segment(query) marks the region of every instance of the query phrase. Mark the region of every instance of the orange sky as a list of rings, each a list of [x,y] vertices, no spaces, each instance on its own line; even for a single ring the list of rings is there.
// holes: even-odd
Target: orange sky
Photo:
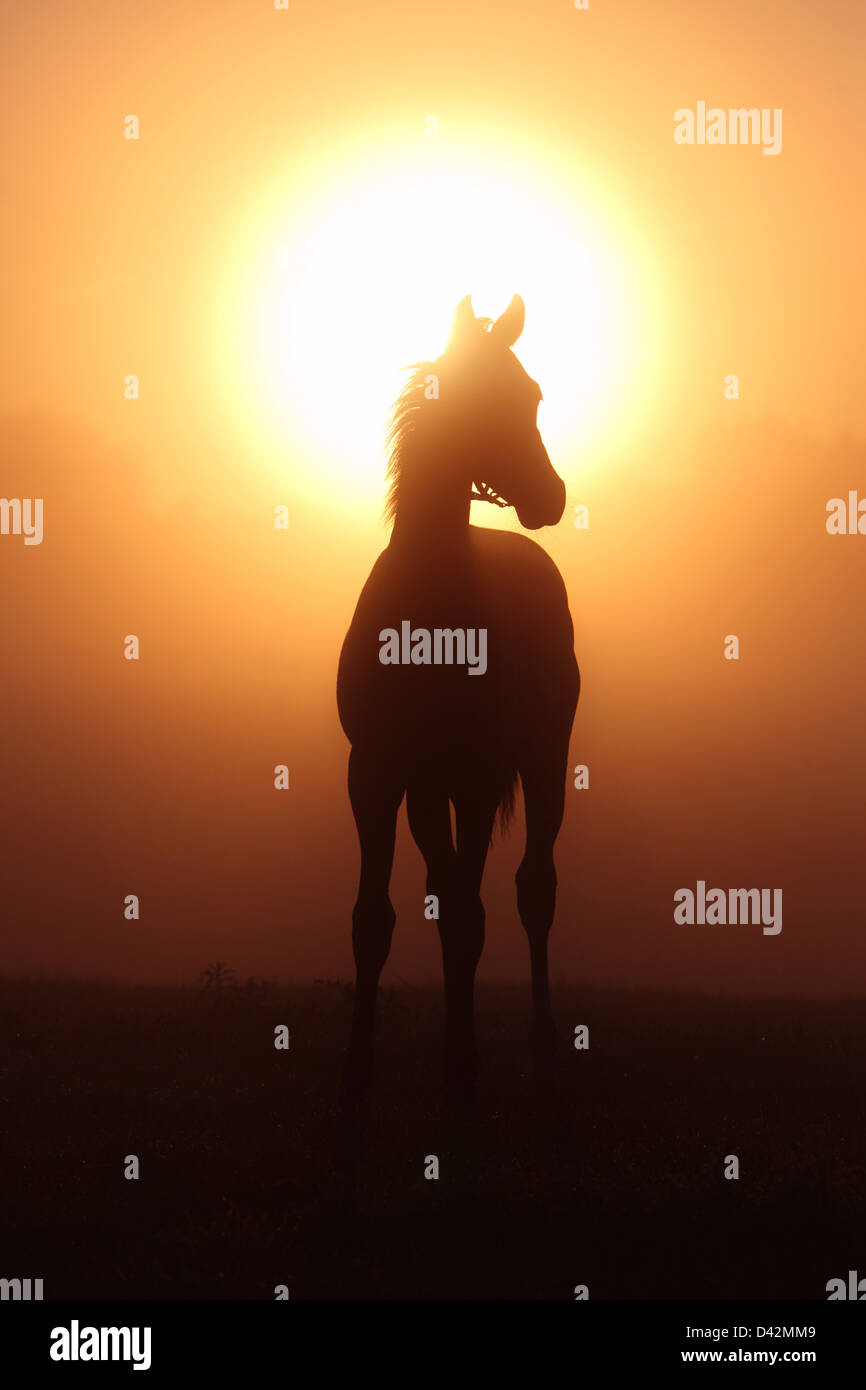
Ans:
[[[259,2],[121,5],[88,2],[71,8],[34,2],[9,19],[1,175],[9,211],[0,228],[3,318],[0,418],[3,497],[45,497],[45,542],[36,548],[1,535],[4,837],[11,908],[5,970],[187,980],[215,958],[260,977],[348,976],[357,851],[344,785],[346,749],[332,694],[339,646],[365,575],[386,538],[376,491],[339,488],[310,441],[301,449],[267,420],[237,362],[256,359],[245,304],[251,249],[269,237],[276,193],[301,219],[316,178],[361,173],[377,148],[425,149],[424,117],[438,114],[443,158],[496,148],[560,172],[553,193],[604,209],[616,244],[637,248],[622,277],[634,297],[633,372],[591,447],[553,458],[574,503],[590,506],[590,530],[539,533],[568,584],[583,684],[570,760],[590,765],[591,790],[570,792],[558,853],[560,903],[552,951],[552,975],[635,986],[855,994],[863,991],[863,738],[865,538],[826,535],[825,502],[866,486],[862,414],[864,18],[849,3],[600,3],[581,14],[563,0],[516,5],[444,0],[433,8],[294,1],[288,15]],[[726,886],[782,886],[786,908],[782,935],[673,925],[672,892],[701,878]],[[677,147],[672,113],[698,102],[784,110],[784,149]],[[490,856],[487,874],[488,939],[481,976],[523,979],[528,965],[511,882],[521,847],[518,830]],[[436,934],[421,915],[421,859],[402,827],[394,889],[399,924],[386,980],[439,974]],[[348,362],[334,322],[334,410]],[[120,906],[125,893],[141,894],[142,921],[124,923]],[[290,506],[290,532],[275,533],[269,519],[276,502]],[[291,792],[273,791],[274,763],[290,764]],[[122,661],[124,634],[141,636],[142,660]],[[741,661],[722,660],[723,637],[740,635]],[[141,400],[124,401],[123,377],[140,374]],[[128,112],[141,119],[140,141],[122,139]],[[741,399],[724,400],[724,376],[739,374]]]

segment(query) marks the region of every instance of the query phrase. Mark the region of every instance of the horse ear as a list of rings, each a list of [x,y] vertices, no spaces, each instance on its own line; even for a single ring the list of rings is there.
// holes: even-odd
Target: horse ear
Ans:
[[[466,295],[457,305],[452,321],[449,339],[449,346],[453,346],[463,340],[474,326],[476,321],[471,301],[471,296]]]
[[[525,304],[519,295],[514,295],[504,313],[495,321],[490,330],[490,336],[498,341],[504,347],[511,347],[517,340],[523,331],[525,319]]]

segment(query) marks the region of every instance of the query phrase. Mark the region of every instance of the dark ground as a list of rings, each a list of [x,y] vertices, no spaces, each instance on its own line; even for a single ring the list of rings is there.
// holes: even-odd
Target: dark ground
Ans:
[[[562,1111],[572,1130],[553,1139],[536,1111],[527,1044],[526,988],[491,986],[479,989],[479,1034],[483,1064],[478,1132],[470,1142],[456,1143],[439,1114],[440,989],[409,986],[382,994],[376,1081],[357,1217],[348,1216],[332,1166],[335,1085],[348,1028],[350,990],[338,984],[214,990],[121,987],[69,982],[0,981],[0,1277],[43,1277],[46,1298],[272,1299],[278,1283],[300,1299],[567,1299],[584,1283],[592,1298],[826,1298],[827,1279],[866,1269],[866,1007],[856,1004],[729,1000],[557,987],[554,1000],[561,1031]],[[576,1023],[590,1024],[590,1051],[574,1051],[570,1039]],[[285,1022],[292,1032],[289,1052],[274,1050],[273,1027]],[[727,1154],[740,1156],[740,1181],[722,1177]],[[140,1158],[140,1181],[122,1177],[127,1153]],[[440,1157],[440,1181],[423,1178],[427,1154]]]

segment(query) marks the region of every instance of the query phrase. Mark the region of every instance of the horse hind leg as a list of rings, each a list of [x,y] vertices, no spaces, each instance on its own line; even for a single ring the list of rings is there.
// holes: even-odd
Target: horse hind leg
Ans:
[[[478,1070],[478,1056],[474,1023],[474,978],[483,947],[485,916],[480,894],[480,884],[497,806],[495,796],[483,801],[462,797],[456,797],[457,849],[452,841],[449,804],[446,796],[427,796],[411,789],[407,799],[410,828],[427,864],[427,893],[438,898],[438,927],[442,949],[445,999],[444,1065],[446,1094],[451,1112],[466,1113],[473,1107]]]
[[[450,947],[454,937],[460,897],[460,877],[457,855],[452,836],[450,803],[446,790],[426,787],[416,784],[407,789],[407,814],[411,833],[425,861],[426,867],[426,895],[435,900],[435,917],[443,951],[446,1007],[445,1072],[446,1091],[451,1095],[454,1081],[454,1064],[458,1050],[455,1037],[454,998],[450,983],[453,979],[453,951]]]

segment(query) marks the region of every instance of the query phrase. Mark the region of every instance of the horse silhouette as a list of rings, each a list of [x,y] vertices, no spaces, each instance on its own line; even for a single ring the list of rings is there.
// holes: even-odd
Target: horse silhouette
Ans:
[[[555,1033],[549,993],[547,944],[555,910],[556,880],[553,851],[564,809],[568,747],[580,686],[565,585],[547,553],[525,535],[469,525],[472,500],[513,507],[522,526],[533,530],[559,522],[565,506],[565,484],[554,471],[536,424],[541,392],[510,349],[524,329],[524,303],[517,295],[497,321],[475,317],[469,296],[456,309],[447,349],[434,361],[416,363],[393,409],[388,434],[390,479],[386,515],[394,523],[389,544],[377,560],[363,589],[341,652],[337,686],[339,717],[351,745],[347,784],[360,843],[361,869],[352,933],[356,978],[352,1025],[344,1072],[345,1094],[360,1097],[371,1077],[376,996],[396,920],[389,893],[398,811],[405,794],[410,830],[426,862],[427,912],[436,911],[443,957],[445,1002],[445,1072],[448,1096],[458,1105],[472,1105],[478,1067],[474,1025],[474,979],[484,940],[485,912],[479,890],[496,821],[508,823],[519,777],[525,802],[526,848],[516,876],[518,911],[529,940],[532,986],[531,1044],[537,1073],[550,1073]]]

